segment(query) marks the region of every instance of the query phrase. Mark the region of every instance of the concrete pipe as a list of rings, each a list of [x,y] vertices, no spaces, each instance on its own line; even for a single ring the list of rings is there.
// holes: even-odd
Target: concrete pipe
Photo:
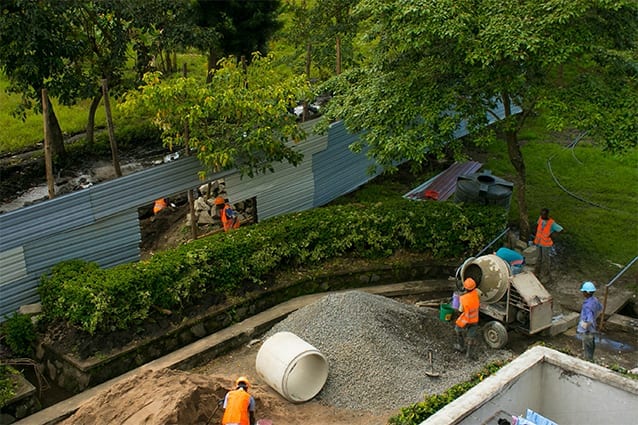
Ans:
[[[325,357],[314,347],[291,332],[279,332],[266,339],[256,356],[256,371],[265,381],[270,386],[290,402],[305,402],[317,395],[326,382],[328,374],[328,363]]]

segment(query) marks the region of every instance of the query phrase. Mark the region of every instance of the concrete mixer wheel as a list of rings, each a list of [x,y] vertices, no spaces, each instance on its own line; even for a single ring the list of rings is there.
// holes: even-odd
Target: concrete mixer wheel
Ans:
[[[484,339],[488,346],[494,349],[499,349],[503,347],[507,344],[508,339],[508,335],[507,330],[501,322],[497,321],[491,321],[484,325],[483,330],[483,335]]]

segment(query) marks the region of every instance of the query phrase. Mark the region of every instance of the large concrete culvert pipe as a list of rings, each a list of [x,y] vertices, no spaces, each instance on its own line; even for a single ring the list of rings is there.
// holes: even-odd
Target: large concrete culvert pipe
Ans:
[[[258,374],[274,389],[286,399],[295,403],[308,401],[318,394],[326,382],[328,374],[328,363],[324,355],[311,345],[291,332],[279,332],[266,339],[256,356],[256,369]]]

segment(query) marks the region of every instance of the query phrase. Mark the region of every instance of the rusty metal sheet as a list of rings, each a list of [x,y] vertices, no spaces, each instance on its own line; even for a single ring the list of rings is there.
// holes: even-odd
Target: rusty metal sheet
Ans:
[[[482,163],[474,161],[469,161],[461,163],[456,162],[445,170],[433,178],[425,182],[416,188],[405,194],[404,197],[416,200],[423,200],[428,199],[442,201],[449,199],[454,194],[458,177],[476,172],[481,168]]]

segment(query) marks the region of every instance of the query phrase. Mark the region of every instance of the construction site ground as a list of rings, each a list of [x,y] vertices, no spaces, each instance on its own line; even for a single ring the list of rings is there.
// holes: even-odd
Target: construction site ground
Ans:
[[[355,425],[385,424],[390,417],[397,413],[397,409],[370,411],[351,409],[339,409],[313,400],[303,403],[292,403],[283,398],[260,378],[256,370],[255,359],[262,342],[257,338],[250,343],[198,366],[181,371],[177,370],[191,358],[205,352],[221,342],[249,334],[261,323],[282,317],[317,300],[326,294],[315,294],[294,299],[257,315],[119,377],[93,388],[24,419],[19,424],[45,424],[77,412],[62,423],[67,425],[87,423],[104,424],[117,422],[126,425],[172,423],[205,424],[210,419],[210,424],[220,424],[221,409],[214,410],[216,403],[233,384],[233,379],[241,374],[251,376],[253,387],[252,392],[257,400],[258,417],[272,420],[273,424],[308,425],[348,424]],[[604,335],[606,342],[600,343],[596,352],[596,362],[611,367],[634,368],[638,366],[638,354],[636,350],[636,328],[605,331]],[[531,336],[511,331],[507,348],[516,356],[535,344],[543,344],[576,356],[581,354],[580,341],[576,338],[574,328],[550,338],[542,335]],[[391,293],[403,302],[413,304],[425,299],[415,292],[415,282],[373,287],[366,290],[379,294]],[[423,307],[432,315],[438,317],[438,311],[434,308]],[[564,282],[564,289],[578,284],[574,282]],[[354,391],[365,381],[352,386]],[[464,357],[459,355],[458,362],[465,362]],[[558,300],[568,294],[555,295]],[[427,370],[428,364],[424,362],[423,371]],[[177,411],[182,415],[175,419]]]

